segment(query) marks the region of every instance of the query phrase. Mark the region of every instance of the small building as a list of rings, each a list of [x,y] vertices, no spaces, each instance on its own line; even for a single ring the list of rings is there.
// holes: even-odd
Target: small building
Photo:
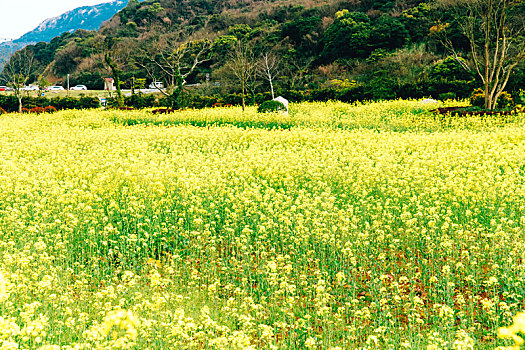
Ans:
[[[111,91],[117,90],[116,89],[116,87],[114,85],[114,79],[112,78],[104,78],[104,90]]]

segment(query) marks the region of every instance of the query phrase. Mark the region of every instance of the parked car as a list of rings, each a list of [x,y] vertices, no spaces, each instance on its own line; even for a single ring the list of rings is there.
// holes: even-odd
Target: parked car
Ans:
[[[50,86],[46,88],[48,89],[46,90],[51,91],[59,91],[66,90],[61,86]]]
[[[39,89],[39,87],[34,85],[29,85],[31,86],[25,86],[20,89],[22,91],[38,91]]]
[[[13,91],[13,88],[6,86],[0,86],[0,91]]]
[[[165,83],[156,81],[151,83],[150,82],[149,89],[164,89],[164,84]]]
[[[86,86],[84,85],[78,85],[71,87],[70,90],[88,90]]]

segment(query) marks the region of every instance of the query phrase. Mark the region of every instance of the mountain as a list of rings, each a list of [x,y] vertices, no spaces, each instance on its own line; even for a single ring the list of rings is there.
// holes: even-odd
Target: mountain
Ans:
[[[100,28],[102,24],[110,19],[127,5],[128,0],[114,0],[114,1],[91,6],[83,6],[67,12],[59,16],[47,19],[41,23],[38,27],[31,31],[14,40],[0,38],[0,71],[5,63],[14,52],[28,45],[40,42],[44,42],[48,43],[54,38],[59,36],[64,33],[71,33],[79,29],[86,30],[96,30]],[[139,0],[140,2],[145,0]]]
[[[14,40],[14,43],[23,43],[48,42],[55,37],[67,32],[72,32],[79,29],[90,30],[95,30],[100,28],[101,24],[113,17],[116,13],[124,8],[127,4],[127,0],[116,0],[114,1],[93,6],[83,6],[67,12],[59,16],[47,19],[41,23],[38,27],[22,36],[18,39]]]

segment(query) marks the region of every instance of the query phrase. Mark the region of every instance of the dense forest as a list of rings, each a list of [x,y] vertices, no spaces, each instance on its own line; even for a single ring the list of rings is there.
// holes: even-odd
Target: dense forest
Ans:
[[[475,71],[465,63],[469,58],[469,44],[454,16],[431,2],[415,0],[328,0],[323,2],[310,0],[230,0],[226,1],[204,0],[149,0],[142,2],[130,0],[127,6],[97,31],[79,30],[56,37],[49,44],[43,42],[24,48],[35,57],[35,66],[30,81],[36,82],[44,76],[48,82],[63,83],[69,73],[72,84],[84,84],[93,89],[103,89],[103,78],[118,75],[123,88],[139,87],[156,79],[170,86],[201,84],[191,90],[201,94],[234,93],[246,89],[246,93],[264,92],[274,88],[278,91],[317,91],[320,99],[328,99],[343,90],[356,98],[379,99],[432,96],[467,98],[481,83]],[[525,85],[525,71],[522,64],[516,68],[505,89],[513,94]],[[232,61],[253,67],[253,79],[239,80],[235,73],[247,66],[233,66]],[[446,42],[455,43],[454,56],[447,47]]]

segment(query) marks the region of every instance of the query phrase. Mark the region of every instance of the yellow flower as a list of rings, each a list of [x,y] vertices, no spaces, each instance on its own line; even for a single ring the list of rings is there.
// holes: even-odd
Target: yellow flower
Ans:
[[[138,329],[140,325],[140,321],[131,311],[119,309],[109,312],[104,319],[100,327],[101,332],[104,337],[107,337],[111,333],[113,339],[116,340],[119,338],[119,330],[126,331],[124,336],[134,341],[138,335]]]
[[[525,312],[521,312],[513,317],[513,324],[508,327],[500,327],[498,330],[498,338],[509,338],[514,339],[515,345],[508,348],[510,350],[519,349],[523,345],[524,341],[517,333],[525,333]]]
[[[2,302],[8,299],[9,296],[8,291],[8,282],[6,278],[4,276],[2,272],[0,272],[0,302]]]

